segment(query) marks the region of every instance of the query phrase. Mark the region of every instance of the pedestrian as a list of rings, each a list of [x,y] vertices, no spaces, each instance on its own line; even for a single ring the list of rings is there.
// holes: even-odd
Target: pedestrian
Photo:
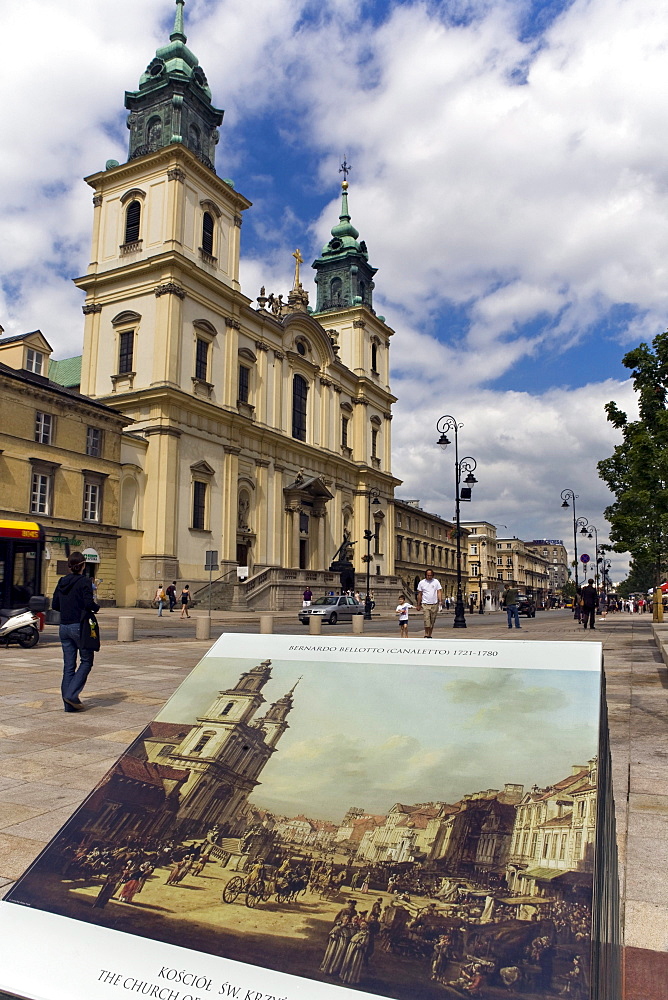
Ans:
[[[609,602],[608,597],[605,590],[601,590],[599,594],[599,612],[601,619],[605,620],[607,615]]]
[[[157,606],[158,610],[158,617],[162,617],[162,613],[164,604],[166,600],[166,593],[162,583],[160,583],[157,588],[155,596],[154,601]]]
[[[435,578],[433,569],[426,569],[425,578],[419,582],[417,589],[417,609],[423,611],[425,633],[424,638],[431,638],[438,611],[443,599],[443,591],[440,581]]]
[[[312,593],[311,588],[307,586],[303,593],[303,598],[302,607],[307,608],[311,606],[312,600]]]
[[[172,581],[172,583],[167,587],[166,592],[167,597],[169,602],[169,612],[173,613],[175,605],[177,600],[176,595],[176,581]]]
[[[445,602],[445,606],[446,612],[449,612],[451,603],[449,597],[446,597]]]
[[[598,606],[598,595],[594,585],[594,579],[590,577],[586,586],[582,588],[581,595],[581,618],[584,629],[586,630],[589,622],[591,630],[595,630],[595,617]]]
[[[520,628],[518,606],[519,593],[517,589],[512,587],[510,583],[506,583],[504,587],[504,591],[501,598],[507,614],[508,629],[512,629],[514,620],[516,630]]]
[[[85,567],[85,561],[82,552],[74,551],[68,559],[69,574],[59,579],[53,596],[52,605],[53,609],[60,612],[59,636],[63,653],[63,676],[61,686],[61,693],[65,712],[80,712],[84,708],[79,697],[93,665],[94,650],[81,648],[81,635],[82,621],[87,613],[99,611],[99,607],[94,599],[91,578],[83,575]],[[79,656],[79,663],[77,667],[77,652]]]
[[[180,618],[190,618],[188,607],[191,600],[190,589],[188,584],[185,584],[180,596],[181,604],[182,608]]]
[[[408,602],[405,594],[401,593],[399,597],[399,603],[396,609],[396,612],[399,616],[400,637],[404,638],[408,638],[408,616],[409,610],[413,608],[413,605]]]

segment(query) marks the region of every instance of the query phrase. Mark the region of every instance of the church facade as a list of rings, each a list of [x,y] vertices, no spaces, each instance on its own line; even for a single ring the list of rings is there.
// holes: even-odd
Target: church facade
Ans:
[[[128,160],[85,178],[93,191],[94,215],[91,260],[86,274],[75,280],[86,296],[81,391],[134,421],[123,438],[116,602],[126,605],[150,601],[158,583],[189,582],[194,591],[206,584],[205,552],[218,550],[221,582],[234,588],[226,597],[228,605],[275,609],[294,606],[295,593],[308,582],[313,590],[338,586],[328,568],[347,531],[357,574],[366,573],[364,531],[373,531],[372,570],[377,597],[385,586],[395,596],[392,502],[397,481],[391,471],[392,394],[389,383],[389,351],[393,332],[373,308],[374,274],[366,245],[350,220],[347,180],[342,184],[340,217],[315,263],[317,300],[313,309],[301,281],[302,254],[296,250],[294,286],[286,297],[262,291],[254,302],[242,292],[239,280],[240,233],[250,202],[215,171],[215,155],[223,113],[213,105],[205,74],[185,41],[183,0],[177,0],[174,28],[141,77],[138,89],[126,94],[130,135]],[[246,567],[247,583],[237,584],[237,567]],[[377,491],[381,502],[370,509],[371,491]]]

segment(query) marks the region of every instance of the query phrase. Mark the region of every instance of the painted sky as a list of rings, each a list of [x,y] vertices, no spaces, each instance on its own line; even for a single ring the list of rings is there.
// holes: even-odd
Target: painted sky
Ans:
[[[374,304],[393,328],[394,472],[405,481],[397,495],[422,499],[425,508],[452,517],[452,463],[434,450],[436,418],[452,412],[463,424],[461,446],[478,460],[478,484],[466,515],[508,525],[510,535],[571,538],[568,512],[560,508],[559,492],[568,486],[580,495],[579,511],[606,533],[601,511],[610,499],[594,468],[618,440],[602,412],[607,399],[632,406],[632,394],[620,361],[624,351],[664,329],[668,291],[668,173],[664,142],[668,6],[646,0],[187,0],[187,33],[213,88],[215,104],[226,109],[216,168],[254,202],[242,232],[242,289],[253,299],[261,287],[287,292],[295,246],[313,260],[337,217],[338,167],[345,151],[351,164],[351,213],[378,271]],[[172,0],[26,0],[0,4],[5,44],[0,72],[4,92],[0,222],[0,321],[8,335],[40,327],[61,358],[81,351],[81,294],[69,281],[87,268],[92,215],[90,191],[80,178],[127,154],[123,90],[136,88],[140,74],[168,33],[174,10]]]
[[[251,798],[255,804],[285,815],[303,814],[339,822],[350,805],[383,815],[395,802],[456,801],[464,794],[490,788],[502,789],[506,782],[544,786],[569,775],[573,764],[584,764],[597,753],[597,727],[600,677],[598,671],[507,669],[348,663],[333,659],[329,662],[272,660],[272,678],[263,690],[267,706],[288,691],[300,677],[287,730],[260,777],[261,784]],[[234,686],[242,671],[254,668],[258,661],[210,656],[204,659],[158,717],[161,721],[192,722],[210,706],[219,690]]]

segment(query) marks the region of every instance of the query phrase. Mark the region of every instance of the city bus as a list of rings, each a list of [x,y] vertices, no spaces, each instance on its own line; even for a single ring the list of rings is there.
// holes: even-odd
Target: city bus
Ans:
[[[35,521],[0,519],[0,608],[3,612],[22,607],[27,607],[32,598],[41,598],[42,607],[36,607],[37,601],[33,601],[31,606],[34,611],[43,610],[45,602],[42,593],[42,567],[45,548],[45,535],[42,526]]]

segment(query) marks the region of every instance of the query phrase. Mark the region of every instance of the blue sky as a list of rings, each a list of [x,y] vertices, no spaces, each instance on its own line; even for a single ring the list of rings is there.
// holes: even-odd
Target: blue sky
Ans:
[[[216,168],[254,202],[242,230],[242,289],[253,300],[262,285],[277,292],[288,290],[294,248],[313,260],[337,218],[341,157],[349,155],[351,213],[377,269],[375,307],[396,331],[392,341],[392,387],[399,400],[393,425],[393,470],[404,482],[397,495],[421,499],[426,509],[452,516],[452,468],[434,449],[436,419],[451,412],[463,423],[462,446],[478,459],[478,484],[469,515],[505,524],[519,537],[569,537],[568,513],[560,509],[559,492],[569,486],[580,495],[579,510],[606,535],[602,511],[610,499],[594,468],[618,441],[602,410],[609,398],[632,407],[632,394],[620,359],[627,349],[665,329],[668,300],[668,178],[663,91],[668,9],[652,0],[579,0],[529,3],[521,0],[397,0],[393,3],[352,0],[187,0],[187,36],[209,79],[216,105],[226,110]],[[173,15],[173,0],[70,0],[64,7],[47,0],[25,0],[3,12],[7,47],[0,78],[13,99],[4,108],[6,142],[0,155],[2,245],[0,249],[0,322],[8,334],[40,327],[61,357],[81,351],[81,295],[69,281],[87,268],[92,211],[89,190],[80,178],[127,154],[123,90],[133,89],[157,46],[165,41]],[[625,560],[615,557],[617,579]]]

